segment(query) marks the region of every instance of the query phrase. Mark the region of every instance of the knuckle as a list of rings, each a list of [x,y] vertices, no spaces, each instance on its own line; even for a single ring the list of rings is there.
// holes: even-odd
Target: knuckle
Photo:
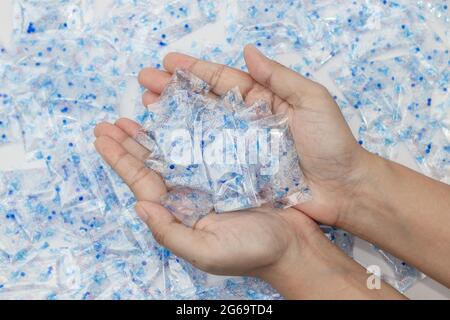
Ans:
[[[156,242],[160,244],[160,245],[165,247],[165,238],[166,238],[164,233],[159,231],[154,231],[153,234],[154,238],[156,241]]]
[[[271,88],[272,86],[274,71],[271,71],[266,78],[264,82],[264,86],[267,88]]]
[[[149,172],[146,167],[145,168],[144,166],[139,169],[138,169],[134,175],[130,180],[130,188],[132,189],[141,181],[146,178],[149,174]]]
[[[209,83],[210,83],[212,90],[213,90],[216,88],[220,81],[222,76],[225,69],[225,65],[219,65],[214,71],[211,76]]]
[[[302,96],[299,92],[295,91],[292,92],[288,95],[285,100],[286,101],[292,105],[295,106],[301,105],[301,102]]]
[[[124,154],[121,154],[112,166],[115,171],[116,171],[121,168],[125,161],[125,166],[128,159],[128,154],[126,153],[122,153]]]
[[[187,68],[188,71],[195,74],[194,70],[198,67],[198,64],[199,60],[195,60],[192,64],[190,64]]]

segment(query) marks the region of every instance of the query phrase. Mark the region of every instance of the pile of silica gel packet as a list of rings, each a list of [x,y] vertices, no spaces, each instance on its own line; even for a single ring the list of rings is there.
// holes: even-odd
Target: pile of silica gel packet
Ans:
[[[158,102],[149,106],[149,117],[136,139],[152,152],[145,164],[162,176],[169,190],[168,194],[162,198],[162,204],[172,212],[183,224],[192,225],[199,219],[213,210],[218,213],[254,208],[266,204],[276,208],[285,208],[308,200],[311,195],[299,165],[299,160],[289,128],[287,114],[272,114],[269,104],[261,100],[247,107],[237,87],[217,98],[209,93],[209,87],[207,83],[184,70],[178,69]]]

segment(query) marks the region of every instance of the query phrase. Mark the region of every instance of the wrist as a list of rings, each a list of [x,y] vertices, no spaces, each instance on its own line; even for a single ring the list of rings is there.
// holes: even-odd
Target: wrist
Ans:
[[[358,226],[374,223],[374,220],[379,213],[388,210],[389,200],[386,194],[386,189],[387,177],[389,177],[390,161],[362,149],[357,170],[355,170],[358,177],[351,193],[348,198],[347,205],[339,214],[335,225],[340,228],[351,231],[352,233],[359,234],[358,230]]]
[[[270,284],[287,299],[299,299],[304,298],[304,294],[310,291],[307,287],[308,279],[317,279],[317,273],[322,272],[316,267],[319,266],[323,269],[328,270],[329,263],[325,261],[318,262],[323,258],[313,253],[321,244],[322,238],[329,243],[316,223],[306,216],[296,210],[287,209],[289,213],[283,216],[289,225],[293,227],[292,237],[289,242],[289,246],[281,257],[274,263],[258,270],[254,275],[262,279]]]
[[[316,225],[314,230],[302,230],[291,249],[275,264],[264,269],[257,275],[270,284],[287,299],[361,299],[380,298],[389,292],[393,298],[398,296],[396,292],[387,285],[383,284],[383,291],[373,292],[367,288],[366,284],[368,276],[364,268],[348,257],[328,240]]]
[[[447,226],[450,209],[449,186],[429,178],[400,164],[372,155],[367,163],[368,171],[356,194],[355,199],[349,209],[339,217],[336,226],[346,230],[363,239],[367,240],[400,259],[416,267],[423,272],[444,282],[448,280],[439,272],[448,266],[448,261],[439,257],[447,257],[448,247]],[[435,261],[431,265],[429,261]]]
[[[266,268],[260,272],[258,276],[270,284],[287,299],[307,299],[313,294],[318,291],[319,283],[327,282],[324,276],[330,270],[328,261],[322,261],[322,257],[314,255],[309,241],[302,243],[298,238],[291,247],[279,261],[273,265]],[[314,280],[315,284],[311,284]]]

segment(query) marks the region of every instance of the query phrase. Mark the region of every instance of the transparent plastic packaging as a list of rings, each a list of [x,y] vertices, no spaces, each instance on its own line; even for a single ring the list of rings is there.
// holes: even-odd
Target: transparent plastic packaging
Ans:
[[[63,0],[18,0],[14,2],[13,27],[14,34],[33,34],[47,32],[79,32],[84,26],[85,21],[91,9],[89,0],[77,0],[73,1]]]
[[[383,280],[385,281],[401,292],[405,292],[407,290],[419,279],[422,279],[426,276],[412,266],[397,258],[391,254],[373,245],[374,250],[379,253],[387,264],[391,267],[393,272],[393,276],[386,275],[382,275]]]
[[[149,149],[151,153],[146,164],[162,176],[169,190],[162,202],[175,216],[185,224],[192,225],[199,219],[213,210],[218,213],[248,209],[268,204],[276,208],[286,208],[310,199],[311,195],[299,165],[299,160],[285,114],[272,114],[268,105],[261,100],[250,106],[246,107],[237,87],[216,99],[208,97],[209,85],[188,72],[180,69],[176,72],[157,103],[148,107],[150,116],[143,126],[143,131],[135,138],[143,145]]]

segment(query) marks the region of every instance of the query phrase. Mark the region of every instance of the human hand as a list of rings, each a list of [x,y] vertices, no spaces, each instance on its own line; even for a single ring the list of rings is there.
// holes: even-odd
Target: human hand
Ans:
[[[290,264],[294,266],[299,263],[298,258],[302,243],[298,240],[300,236],[309,233],[321,233],[316,224],[293,208],[286,210],[276,210],[266,208],[207,216],[197,222],[193,229],[187,227],[181,224],[163,207],[159,203],[160,198],[167,192],[164,182],[158,174],[145,167],[144,161],[150,153],[132,138],[139,132],[140,126],[131,120],[121,119],[114,124],[100,123],[95,130],[97,150],[130,187],[137,199],[136,211],[144,222],[148,224],[158,242],[201,269],[218,274],[255,275],[263,276],[267,269],[284,268]],[[247,104],[266,96],[268,91],[261,91],[262,95],[258,94],[262,87],[258,86],[246,73],[221,66],[199,61],[183,55],[169,55],[165,60],[167,70],[172,71],[179,67],[186,68],[212,85],[212,91],[216,94],[222,94],[237,85],[242,89],[251,85],[256,86],[245,95]],[[145,93],[143,99],[145,105],[155,102],[171,77],[171,73],[154,69],[146,69],[140,73],[140,82],[150,90]]]
[[[128,119],[120,119],[115,124],[101,123],[95,129],[96,140],[95,145],[97,150],[130,187],[137,199],[136,211],[145,223],[149,226],[158,242],[201,269],[217,274],[258,276],[266,280],[287,297],[332,297],[353,286],[348,280],[349,274],[354,274],[360,284],[364,283],[365,272],[329,242],[314,222],[300,211],[294,208],[283,210],[261,208],[234,213],[210,214],[198,221],[192,229],[180,223],[158,202],[167,191],[161,176],[144,166],[144,161],[150,153],[133,139],[141,128],[138,124]],[[221,94],[238,85],[248,105],[262,98],[270,103],[274,112],[288,111],[298,150],[304,147],[307,152],[300,152],[302,159],[306,158],[304,169],[313,191],[316,202],[309,205],[312,213],[333,220],[333,210],[324,210],[328,194],[332,193],[332,184],[339,185],[349,171],[347,163],[334,167],[327,162],[327,156],[336,155],[338,163],[359,150],[333,100],[322,87],[263,57],[253,48],[247,48],[245,55],[251,73],[262,85],[245,72],[202,61],[181,54],[169,54],[165,60],[166,71],[146,69],[141,72],[139,80],[148,90],[143,97],[144,104],[148,105],[156,101],[171,77],[171,73],[177,68],[186,68],[210,84],[215,94]],[[371,296],[359,288],[354,288],[338,297],[366,297]],[[285,91],[296,83],[303,89],[297,92],[306,94],[297,102],[294,92],[289,97]],[[337,150],[333,151],[333,144],[314,135],[314,127],[319,128],[323,138],[336,139],[338,146]],[[272,76],[259,73],[257,65],[263,66],[263,70],[273,70]],[[272,84],[282,77],[287,82],[284,88]],[[303,138],[303,134],[309,135],[310,140]],[[338,199],[337,193],[331,200]]]
[[[359,148],[337,106],[325,88],[266,58],[253,47],[246,47],[245,56],[250,74],[234,69],[200,60],[181,54],[169,54],[164,60],[165,71],[149,68],[140,73],[139,80],[148,90],[142,98],[145,106],[156,102],[176,68],[184,68],[209,83],[214,94],[221,95],[237,85],[248,105],[262,98],[269,103],[274,113],[284,112],[288,114],[291,129],[300,155],[302,168],[313,193],[313,201],[298,206],[298,209],[304,210],[314,218],[325,222],[333,220],[338,213],[340,204],[347,199],[348,181],[352,176]],[[200,220],[192,230],[181,225],[158,201],[167,192],[164,183],[159,175],[144,166],[144,161],[148,156],[148,151],[132,139],[140,129],[139,125],[131,120],[121,119],[115,125],[101,124],[94,130],[97,137],[96,148],[107,162],[112,166],[131,188],[139,202],[136,207],[137,212],[149,226],[160,243],[202,269],[218,274],[248,274],[266,266],[276,265],[283,256],[293,256],[292,252],[299,251],[298,237],[303,231],[296,221],[301,221],[311,231],[318,228],[304,216],[295,221],[295,217],[302,214],[294,208],[283,211],[264,209],[208,216]]]

